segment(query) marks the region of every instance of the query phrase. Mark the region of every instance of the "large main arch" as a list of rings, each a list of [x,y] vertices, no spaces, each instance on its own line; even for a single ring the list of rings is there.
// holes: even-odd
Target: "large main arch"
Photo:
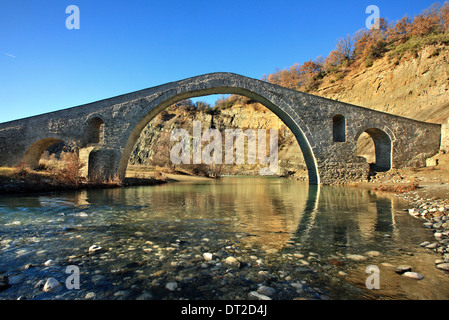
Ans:
[[[197,89],[198,88],[190,89],[187,85],[185,90],[175,90],[165,95],[153,102],[136,117],[140,121],[136,121],[130,127],[127,140],[123,148],[118,167],[118,175],[123,178],[125,175],[129,159],[132,151],[142,131],[155,116],[170,106],[182,100],[197,97],[215,94],[236,94],[248,97],[260,103],[277,115],[294,134],[303,154],[304,159],[308,170],[309,180],[309,184],[319,184],[320,181],[316,159],[309,141],[304,131],[300,125],[305,126],[301,119],[281,97],[270,97],[269,92],[256,92],[243,86],[238,83],[231,85],[211,83],[209,87]]]

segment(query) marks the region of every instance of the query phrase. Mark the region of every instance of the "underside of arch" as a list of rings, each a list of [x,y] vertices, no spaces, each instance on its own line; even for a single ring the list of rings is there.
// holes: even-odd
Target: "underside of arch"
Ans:
[[[39,140],[35,142],[26,150],[22,159],[22,164],[30,168],[34,169],[38,168],[40,158],[47,148],[56,143],[62,141],[61,139],[53,138],[45,138]]]
[[[121,178],[125,177],[126,170],[131,153],[142,131],[149,122],[158,114],[165,109],[177,102],[186,99],[215,94],[236,94],[248,97],[260,103],[269,109],[279,117],[292,132],[295,136],[301,149],[307,166],[310,184],[319,184],[320,182],[316,160],[309,142],[299,124],[287,113],[274,103],[261,95],[246,89],[237,87],[219,86],[213,88],[209,88],[178,93],[173,94],[167,97],[158,99],[155,103],[155,107],[145,114],[130,133],[119,162],[118,173]]]
[[[364,131],[364,132],[368,134],[372,139],[374,143],[375,155],[375,162],[372,166],[373,171],[387,171],[391,169],[392,165],[392,143],[391,139],[388,134],[384,131],[380,129],[376,128],[370,128]]]

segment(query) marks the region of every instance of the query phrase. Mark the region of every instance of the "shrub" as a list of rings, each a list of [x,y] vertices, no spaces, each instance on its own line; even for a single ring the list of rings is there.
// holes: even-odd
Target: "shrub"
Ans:
[[[30,173],[30,168],[23,162],[22,162],[14,168],[14,175],[19,178],[26,178]]]
[[[81,181],[81,169],[85,166],[81,162],[77,153],[75,152],[66,152],[61,155],[61,159],[64,163],[63,169],[58,169],[54,174],[54,178],[58,181],[63,183],[72,185],[77,186]]]
[[[367,59],[365,62],[365,67],[369,68],[373,66],[374,62],[373,59]]]

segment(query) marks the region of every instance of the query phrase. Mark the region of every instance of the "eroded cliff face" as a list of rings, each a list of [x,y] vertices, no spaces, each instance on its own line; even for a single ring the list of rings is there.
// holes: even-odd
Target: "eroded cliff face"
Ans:
[[[335,81],[331,76],[326,78],[314,94],[328,98],[369,108],[417,120],[436,123],[444,123],[449,116],[449,47],[442,45],[434,45],[424,47],[416,53],[407,53],[399,60],[387,56],[375,61],[371,67],[364,67],[356,68],[350,72],[343,78]]]

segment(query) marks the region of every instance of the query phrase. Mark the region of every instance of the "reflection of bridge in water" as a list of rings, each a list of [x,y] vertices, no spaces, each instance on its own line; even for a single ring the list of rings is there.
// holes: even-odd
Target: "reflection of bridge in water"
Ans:
[[[360,246],[368,246],[379,241],[384,234],[395,235],[397,231],[395,220],[394,198],[380,196],[370,191],[353,188],[322,186],[315,186],[295,181],[254,177],[252,178],[231,178],[199,184],[173,183],[152,188],[113,189],[79,192],[73,201],[79,205],[117,205],[122,206],[123,219],[140,219],[144,222],[148,219],[169,220],[212,220],[221,221],[232,234],[238,233],[242,235],[239,242],[249,246],[259,246],[265,249],[281,250],[294,240],[299,248],[336,248]],[[149,208],[146,210],[135,210],[131,209],[139,206]],[[165,210],[157,208],[170,208]]]
[[[294,236],[297,242],[318,248],[326,246],[331,247],[348,247],[368,245],[377,238],[387,235],[392,235],[396,233],[395,212],[393,198],[379,196],[368,190],[362,190],[346,188],[310,186],[306,206]]]

